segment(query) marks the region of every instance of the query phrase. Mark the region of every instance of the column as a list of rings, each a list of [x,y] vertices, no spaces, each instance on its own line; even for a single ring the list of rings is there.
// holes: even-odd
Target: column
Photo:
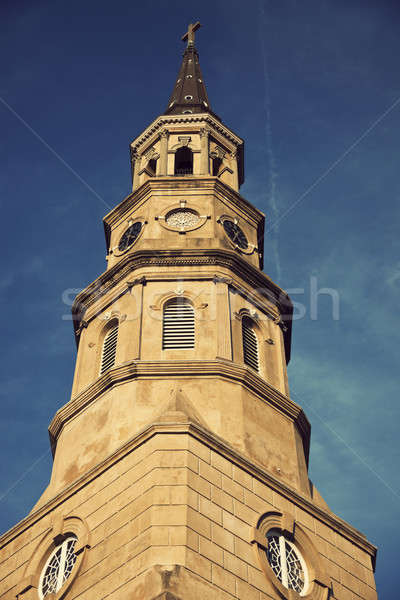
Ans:
[[[133,190],[137,188],[139,185],[139,175],[141,160],[141,156],[136,152],[134,152],[132,156],[134,163],[133,183],[132,188]]]
[[[131,301],[132,312],[127,315],[127,322],[129,325],[129,337],[124,339],[128,350],[125,360],[138,360],[141,356],[141,343],[143,314],[143,303],[144,287],[146,284],[146,277],[142,277],[127,283],[132,302]],[[133,322],[134,327],[130,326]],[[131,331],[134,332],[132,335]]]
[[[234,184],[233,186],[238,192],[239,188],[238,167],[237,160],[237,150],[234,150],[230,155],[233,174]]]
[[[231,314],[229,292],[229,285],[231,281],[229,278],[214,276],[215,291],[216,295],[216,317],[217,321],[216,325],[217,329],[217,358],[222,358],[232,360],[232,342],[231,319]]]
[[[209,129],[203,128],[199,130],[201,146],[200,165],[200,175],[210,175],[209,160]]]
[[[167,175],[168,161],[168,143],[169,133],[166,131],[162,131],[160,135],[160,163],[159,176],[163,176]]]

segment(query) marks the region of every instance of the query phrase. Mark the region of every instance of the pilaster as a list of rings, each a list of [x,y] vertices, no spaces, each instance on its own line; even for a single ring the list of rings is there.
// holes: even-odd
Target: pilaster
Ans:
[[[200,175],[210,175],[209,147],[209,129],[205,128],[200,129],[201,153],[201,158],[200,160],[201,164],[201,168]]]
[[[141,166],[141,157],[137,152],[133,152],[132,156],[134,163],[133,177],[132,188],[134,191],[139,185],[139,174]]]
[[[217,358],[221,358],[229,360],[233,360],[232,344],[231,321],[232,316],[231,311],[229,293],[229,284],[231,280],[227,278],[215,276],[214,279],[216,299],[217,331]]]
[[[167,130],[163,130],[160,134],[160,159],[159,176],[167,176],[168,156],[168,142],[169,134]]]

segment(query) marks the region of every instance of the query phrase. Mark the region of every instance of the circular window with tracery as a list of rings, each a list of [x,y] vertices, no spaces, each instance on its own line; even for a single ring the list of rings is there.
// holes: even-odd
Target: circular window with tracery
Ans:
[[[179,206],[171,206],[165,210],[165,214],[154,217],[163,228],[182,234],[186,234],[186,233],[202,227],[211,216],[205,215],[200,215],[196,209],[186,205],[186,201],[181,201]]]
[[[254,529],[254,537],[252,541],[256,547],[261,567],[269,582],[280,597],[289,600],[300,598],[304,600],[327,600],[329,593],[330,582],[329,577],[324,568],[322,559],[309,536],[290,513],[282,513],[278,511],[272,511],[264,514],[259,518],[257,525]]]
[[[50,555],[45,564],[42,571],[39,582],[39,596],[42,600],[49,594],[56,594],[62,587],[71,574],[75,565],[77,558],[75,551],[75,547],[77,540],[76,535],[67,535],[63,541],[57,546]]]
[[[299,550],[293,543],[286,539],[282,533],[277,530],[272,530],[267,533],[267,559],[275,575],[285,588],[296,591],[301,595],[306,594],[308,587],[308,577],[306,564]]]
[[[165,221],[168,226],[175,228],[179,228],[188,229],[196,226],[200,223],[200,218],[198,214],[193,210],[184,208],[182,209],[177,209],[170,212],[166,216]]]

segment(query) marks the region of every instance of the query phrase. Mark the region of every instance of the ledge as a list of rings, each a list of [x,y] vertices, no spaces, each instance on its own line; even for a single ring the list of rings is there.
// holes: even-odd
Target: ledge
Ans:
[[[190,378],[203,378],[218,377],[223,379],[240,383],[247,389],[255,394],[261,399],[291,419],[297,426],[301,435],[307,464],[308,464],[310,437],[311,427],[301,407],[270,385],[262,378],[244,365],[240,365],[221,359],[213,361],[200,360],[196,361],[134,361],[115,367],[105,373],[73,399],[57,411],[49,426],[49,433],[52,450],[54,456],[57,440],[64,425],[97,399],[109,389],[126,381],[159,377],[175,379]]]
[[[72,307],[73,321],[78,344],[77,331],[87,309],[137,269],[156,267],[180,267],[207,266],[211,268],[224,267],[262,294],[278,308],[285,326],[284,334],[286,358],[288,363],[290,359],[291,325],[293,307],[289,296],[266,275],[258,269],[243,259],[234,251],[218,249],[201,250],[187,249],[177,250],[139,250],[134,253],[125,255],[118,263],[98,277],[95,281],[77,295]]]
[[[187,177],[180,177],[176,175],[164,175],[162,176],[156,176],[146,181],[126,197],[103,218],[106,235],[106,245],[108,250],[111,227],[117,222],[138,203],[142,203],[153,191],[158,193],[164,191],[170,192],[171,188],[177,191],[181,191],[183,187],[191,191],[194,187],[199,194],[210,192],[215,192],[226,197],[247,213],[250,218],[257,222],[264,219],[265,215],[237,192],[232,188],[215,176],[207,175],[194,175],[191,179]]]

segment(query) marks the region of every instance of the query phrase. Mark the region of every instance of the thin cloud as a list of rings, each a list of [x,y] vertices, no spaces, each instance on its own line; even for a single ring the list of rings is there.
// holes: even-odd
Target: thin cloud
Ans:
[[[278,281],[281,281],[281,267],[278,238],[279,236],[279,212],[277,200],[277,190],[278,170],[273,145],[271,120],[270,81],[265,41],[262,34],[261,24],[266,25],[266,17],[264,7],[261,1],[259,5],[261,15],[259,32],[263,63],[265,101],[264,105],[265,111],[265,116],[266,148],[268,168],[268,188],[267,201],[271,211],[271,217],[273,221],[277,223],[272,234],[270,242],[274,257]]]

